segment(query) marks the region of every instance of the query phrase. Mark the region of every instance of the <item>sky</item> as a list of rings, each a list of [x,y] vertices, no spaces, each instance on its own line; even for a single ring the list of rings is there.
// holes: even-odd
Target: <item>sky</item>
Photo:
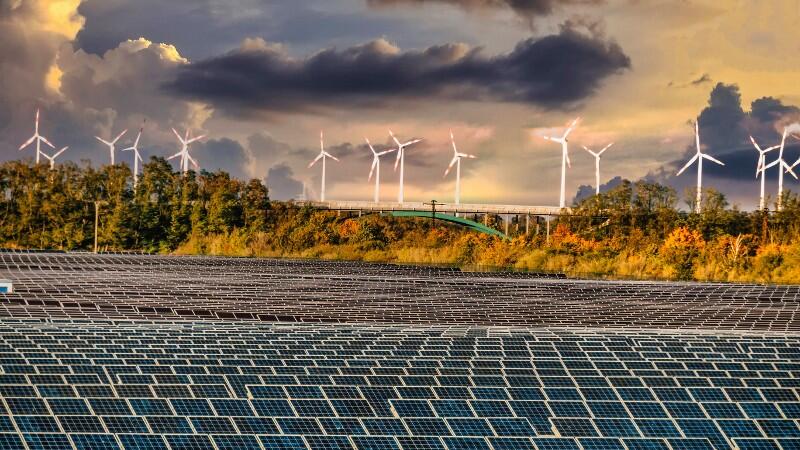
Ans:
[[[442,176],[452,157],[450,129],[460,150],[478,157],[462,161],[462,203],[558,204],[561,156],[560,146],[541,137],[558,133],[578,115],[582,121],[570,137],[571,168],[567,171],[567,198],[594,190],[594,158],[581,147],[597,149],[614,142],[601,161],[601,188],[621,179],[658,181],[676,187],[680,196],[697,181],[695,168],[675,174],[694,153],[694,120],[699,119],[702,149],[727,165],[704,164],[704,185],[722,191],[732,203],[748,210],[758,203],[757,158],[750,135],[764,148],[780,143],[782,128],[800,120],[800,65],[794,57],[800,49],[800,0],[273,0],[0,0],[0,161],[34,156],[32,149],[17,150],[33,132],[35,109],[41,109],[40,132],[58,147],[69,146],[62,158],[97,166],[108,163],[108,149],[93,136],[109,138],[127,129],[120,146],[129,146],[142,126],[142,156],[170,156],[180,149],[170,128],[208,136],[192,147],[193,156],[205,170],[226,170],[238,177],[264,179],[274,199],[296,198],[306,182],[311,197],[319,195],[321,169],[306,167],[319,151],[319,132],[323,130],[326,150],[342,161],[327,163],[327,199],[372,200],[373,184],[367,180],[372,159],[365,137],[380,151],[391,147],[389,128],[402,140],[424,139],[406,153],[405,200],[453,202],[454,173]],[[381,194],[384,200],[396,199],[398,178],[392,154],[382,159]],[[800,140],[787,137],[784,158],[790,165],[800,158]],[[767,191],[773,198],[777,189],[777,169],[767,174]],[[798,182],[787,174],[786,188],[799,191]],[[116,157],[131,164],[130,152]]]

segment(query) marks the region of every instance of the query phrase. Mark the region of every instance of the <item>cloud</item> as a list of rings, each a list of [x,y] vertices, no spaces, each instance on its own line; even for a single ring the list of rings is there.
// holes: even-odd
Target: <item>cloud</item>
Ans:
[[[234,115],[243,113],[321,112],[334,108],[380,107],[406,100],[479,100],[521,103],[556,109],[571,107],[593,94],[606,78],[630,68],[630,59],[616,43],[596,34],[588,34],[567,25],[557,34],[520,41],[511,52],[488,57],[480,49],[457,43],[434,46],[418,51],[404,51],[383,39],[340,50],[331,47],[305,58],[292,57],[281,46],[258,39],[246,39],[239,48],[228,53],[181,67],[175,80],[165,85],[166,90],[187,99],[207,102]]]
[[[266,185],[269,190],[270,198],[274,200],[287,200],[296,198],[303,192],[303,183],[294,177],[292,169],[286,163],[281,163],[269,169],[266,179]]]
[[[388,6],[407,5],[417,6],[427,4],[446,4],[455,6],[470,11],[505,9],[511,10],[518,15],[524,18],[529,19],[539,16],[546,16],[552,14],[555,10],[565,6],[597,5],[605,3],[604,0],[367,0],[367,4],[374,7]]]
[[[253,162],[248,153],[240,143],[234,140],[227,138],[211,139],[205,142],[201,141],[192,145],[192,155],[198,162],[200,168],[213,172],[213,171],[222,170],[227,172],[233,176],[243,180],[249,178],[247,167]]]

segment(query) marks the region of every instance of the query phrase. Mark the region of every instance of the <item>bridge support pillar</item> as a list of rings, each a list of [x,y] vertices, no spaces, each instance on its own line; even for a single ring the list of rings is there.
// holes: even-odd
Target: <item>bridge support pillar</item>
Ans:
[[[505,234],[508,235],[509,231],[509,227],[510,215],[508,214],[506,214],[504,220],[505,224]]]
[[[484,225],[488,226],[488,217],[489,217],[488,213],[485,213],[484,218]]]
[[[550,216],[546,216],[546,242],[548,242],[549,244],[550,238]]]
[[[528,214],[526,214],[526,218],[525,231],[526,237],[529,233],[530,223],[530,215]]]
[[[362,212],[363,211],[359,210],[358,215],[359,219],[362,215]]]

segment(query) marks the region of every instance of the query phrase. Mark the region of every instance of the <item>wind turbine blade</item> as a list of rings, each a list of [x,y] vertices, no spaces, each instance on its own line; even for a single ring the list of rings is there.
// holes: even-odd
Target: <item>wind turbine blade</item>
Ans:
[[[56,153],[53,155],[51,159],[54,159],[65,151],[70,147],[66,146],[65,146]]]
[[[39,139],[46,144],[52,148],[54,148],[56,147],[45,138],[41,136],[39,136]]]
[[[403,147],[406,147],[422,141],[424,139],[414,139],[416,140],[409,141],[403,144]]]
[[[725,164],[719,160],[718,160],[711,156],[706,154],[702,154],[702,157],[718,164],[724,166]]]
[[[96,139],[101,142],[110,147],[111,143],[97,136],[95,136]]]
[[[699,118],[695,121],[696,137],[696,149],[698,153],[700,152],[700,148],[699,129]]]
[[[174,129],[176,128],[172,128],[173,133],[174,133],[181,143],[185,143],[185,141],[183,137]]]
[[[598,156],[602,155],[603,151],[604,152],[612,146],[615,144],[612,142],[605,146],[598,154]]]
[[[377,153],[373,147],[368,139],[368,138],[365,137],[365,140],[368,145],[368,146],[374,155],[377,155]]]
[[[564,156],[565,154],[566,162],[568,167],[571,168],[571,162],[569,156],[568,151],[565,151]]]
[[[396,138],[391,130],[389,130],[389,133],[393,140],[394,140],[398,147],[400,147],[402,146],[397,138]]]
[[[677,173],[676,176],[680,175],[682,173],[689,167],[699,158],[700,154],[701,153],[696,153]]]
[[[453,149],[455,154],[457,154],[458,153],[455,141],[454,140],[454,136],[452,130],[450,130],[450,134],[452,146]]]
[[[403,151],[402,147],[400,147],[397,152],[397,156],[395,161],[394,168],[395,172],[397,170],[401,157]]]
[[[752,135],[750,135],[749,138],[750,139],[752,143],[759,152],[762,152],[762,150],[758,144],[757,144]]]
[[[472,159],[476,159],[477,157],[476,155],[460,153],[459,156],[468,158]]]
[[[376,167],[379,163],[378,157],[376,156],[375,156],[372,163],[368,178],[368,181],[371,180],[374,171]]]
[[[20,152],[22,150],[29,145],[32,144],[37,137],[38,136],[34,135],[27,141],[19,147]]]
[[[574,119],[567,129],[563,135],[562,139],[565,138],[573,131],[580,120],[580,117],[576,117],[578,118]]]
[[[382,156],[396,151],[396,149],[391,149],[389,150],[388,150],[377,153],[377,156]]]
[[[139,151],[135,152],[135,157],[141,162],[143,162],[143,160],[139,153],[137,152]]]
[[[556,139],[550,136],[540,136],[544,139],[550,141],[556,141]]]
[[[459,156],[454,156],[445,171],[443,177],[446,177],[451,169],[457,162],[459,158],[457,157]]]
[[[591,154],[596,157],[598,155],[592,151],[592,150],[585,146],[582,146],[583,149]]]
[[[206,137],[206,135],[202,135],[197,137],[192,138],[187,141],[186,140],[186,144],[189,144],[197,141],[202,139]]]
[[[321,129],[320,134],[320,147],[322,152],[324,152],[323,137],[323,132]]]
[[[780,163],[781,159],[778,159],[762,167],[762,171],[773,167]]]
[[[112,141],[112,143],[116,143],[125,133],[126,135],[127,129],[125,129]]]
[[[323,152],[325,156],[329,157],[338,162],[341,161],[338,158],[327,152]]]
[[[167,158],[167,160],[170,160],[182,155],[183,153],[183,151],[179,151],[179,152]]]
[[[315,163],[321,159],[324,155],[325,154],[321,153],[308,165],[308,168],[311,168]]]

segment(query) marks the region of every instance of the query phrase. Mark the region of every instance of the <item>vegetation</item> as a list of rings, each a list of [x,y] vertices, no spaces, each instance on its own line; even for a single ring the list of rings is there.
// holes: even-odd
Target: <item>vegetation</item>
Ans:
[[[247,256],[281,256],[417,263],[442,263],[470,267],[496,267],[608,277],[800,283],[800,198],[787,192],[782,213],[745,212],[729,207],[723,195],[710,190],[704,194],[703,214],[685,213],[677,210],[677,195],[671,188],[650,182],[626,182],[606,193],[586,199],[573,208],[573,214],[546,223],[541,219],[531,221],[530,233],[526,234],[524,221],[510,224],[511,239],[499,239],[427,219],[403,219],[377,215],[358,217],[268,200],[268,189],[258,179],[244,183],[223,172],[175,173],[163,158],[152,158],[145,166],[137,187],[133,189],[130,169],[125,164],[95,168],[69,163],[50,168],[21,160],[0,164],[0,247],[92,250],[94,243],[95,207],[99,216],[97,241],[100,250]],[[499,217],[487,217],[488,223],[503,230]]]

